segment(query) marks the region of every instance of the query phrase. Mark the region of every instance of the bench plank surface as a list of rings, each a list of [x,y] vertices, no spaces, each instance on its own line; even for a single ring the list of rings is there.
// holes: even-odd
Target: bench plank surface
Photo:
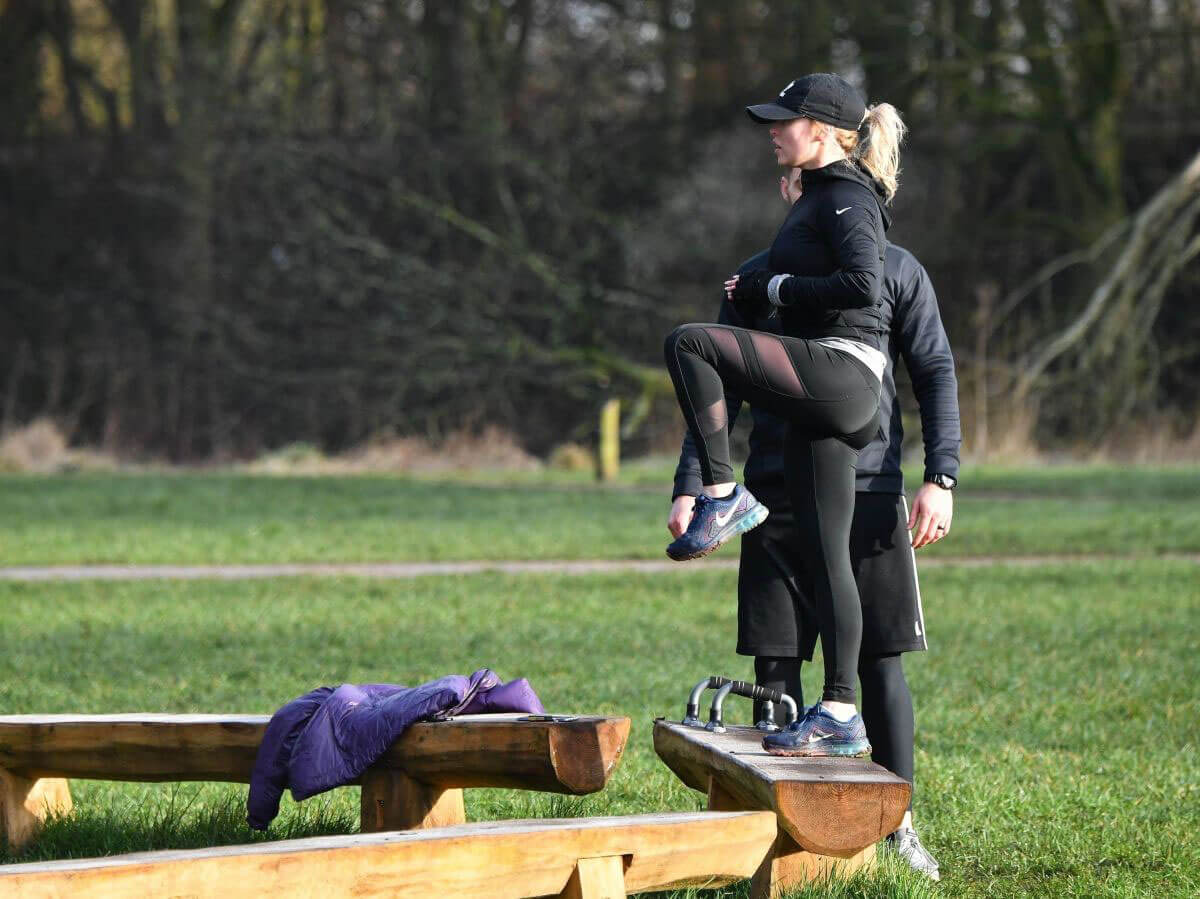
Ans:
[[[69,777],[132,781],[220,781],[248,783],[269,716],[136,714],[132,715],[32,715],[0,716],[0,767],[26,778]],[[528,722],[515,715],[464,715],[445,722],[424,722],[413,725],[376,765],[399,768],[414,779],[447,788],[476,787],[512,787],[573,794],[591,793],[603,788],[619,759],[629,732],[629,718],[581,717],[569,722]]]
[[[300,897],[385,896],[527,897],[564,894],[574,881],[580,888],[613,884],[617,869],[612,859],[620,859],[626,892],[651,891],[696,885],[719,886],[754,875],[768,855],[776,835],[776,816],[765,812],[671,813],[604,818],[509,821],[464,825],[436,830],[314,838],[207,849],[144,853],[106,858],[0,866],[0,893],[20,899],[86,895],[95,899],[156,895],[221,896],[287,895]],[[582,866],[579,862],[590,859],[608,860]]]
[[[763,733],[752,727],[730,726],[724,735],[660,719],[655,722],[654,738],[656,753],[686,785],[711,795],[717,787],[719,807],[771,810],[778,814],[781,828],[802,849],[822,855],[850,858],[896,829],[901,822],[912,790],[908,782],[867,759],[818,758],[804,759],[768,755],[761,743]]]

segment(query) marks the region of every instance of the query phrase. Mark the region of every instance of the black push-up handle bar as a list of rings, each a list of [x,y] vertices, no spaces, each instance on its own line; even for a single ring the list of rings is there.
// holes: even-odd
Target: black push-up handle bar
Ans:
[[[690,693],[683,724],[687,726],[701,727],[714,732],[724,732],[722,709],[725,698],[731,693],[764,703],[764,718],[755,725],[762,730],[777,730],[774,720],[774,705],[781,702],[787,709],[786,725],[794,722],[798,715],[797,705],[791,697],[779,691],[743,681],[736,681],[720,676],[711,676],[696,684]],[[702,725],[698,717],[700,699],[705,689],[717,689],[710,712],[708,725]]]

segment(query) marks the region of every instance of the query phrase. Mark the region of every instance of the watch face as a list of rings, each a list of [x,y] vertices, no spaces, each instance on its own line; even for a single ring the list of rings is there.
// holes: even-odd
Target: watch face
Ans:
[[[944,474],[939,474],[935,476],[936,483],[941,487],[948,490],[953,490],[957,483],[956,479],[951,476]]]

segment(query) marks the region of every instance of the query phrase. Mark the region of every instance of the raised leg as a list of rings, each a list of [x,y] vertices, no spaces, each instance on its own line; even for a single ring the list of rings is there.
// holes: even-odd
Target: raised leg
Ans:
[[[844,876],[863,869],[870,870],[875,864],[876,849],[874,844],[847,858],[820,855],[803,850],[782,830],[777,837],[774,849],[753,877],[750,892],[751,899],[776,899],[785,891],[819,878],[826,877],[833,873]]]
[[[624,860],[622,855],[580,859],[565,889],[560,895],[564,899],[624,899],[627,895],[624,880]]]
[[[424,829],[466,823],[462,789],[446,789],[415,780],[394,769],[371,768],[363,774],[360,803],[361,815],[360,830],[365,833],[392,830]]]
[[[18,850],[32,841],[41,829],[46,818],[52,814],[66,814],[73,806],[68,780],[59,778],[26,779],[0,768],[0,828],[10,850]]]

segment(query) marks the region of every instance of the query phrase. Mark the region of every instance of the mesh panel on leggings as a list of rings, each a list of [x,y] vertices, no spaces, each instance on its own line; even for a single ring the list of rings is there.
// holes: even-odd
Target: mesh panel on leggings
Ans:
[[[786,348],[780,339],[770,334],[751,331],[750,337],[769,387],[792,397],[804,398],[810,396],[798,376]]]
[[[728,424],[727,404],[723,398],[707,407],[696,412],[697,422],[705,435],[711,434],[726,428]]]
[[[727,360],[734,363],[739,371],[746,373],[747,367],[740,346],[733,331],[723,328],[705,328],[704,331],[714,343],[720,354]]]
[[[746,364],[736,337],[732,332],[721,328],[703,328],[703,332],[712,340],[719,354],[738,367],[740,371],[745,372]],[[723,397],[709,406],[696,412],[697,422],[701,427],[704,434],[712,434],[728,428],[728,414],[727,405]]]

